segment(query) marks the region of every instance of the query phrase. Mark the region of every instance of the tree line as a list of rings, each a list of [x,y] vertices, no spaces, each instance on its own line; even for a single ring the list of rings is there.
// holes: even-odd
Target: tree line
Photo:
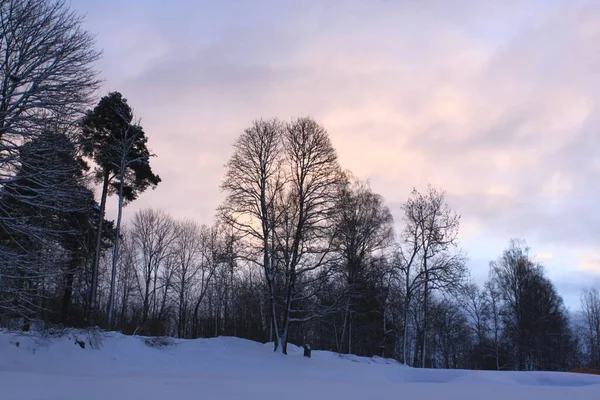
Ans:
[[[256,119],[235,140],[221,185],[224,199],[213,222],[206,226],[192,220],[177,220],[161,209],[147,208],[122,219],[127,206],[149,188],[155,188],[162,181],[149,165],[154,155],[148,147],[146,133],[127,100],[117,91],[96,99],[101,85],[93,66],[100,56],[90,34],[81,27],[81,17],[62,0],[0,0],[0,299],[0,325],[16,329],[37,329],[59,325],[78,327],[98,326],[130,334],[163,335],[190,338],[231,335],[274,344],[273,349],[287,354],[289,342],[347,354],[387,357],[418,367],[528,370],[565,370],[583,365],[600,368],[600,296],[596,288],[583,291],[581,311],[569,313],[556,289],[523,240],[511,240],[506,250],[490,263],[488,280],[480,286],[470,280],[466,255],[459,244],[460,217],[450,208],[443,190],[429,186],[424,191],[413,190],[402,205],[400,221],[395,221],[384,200],[369,184],[341,167],[326,128],[308,116],[288,120]],[[117,220],[107,220],[105,211],[108,201],[117,201]]]

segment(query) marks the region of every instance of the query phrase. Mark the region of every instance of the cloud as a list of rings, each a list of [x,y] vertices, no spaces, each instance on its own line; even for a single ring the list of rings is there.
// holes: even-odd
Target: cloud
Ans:
[[[600,103],[600,52],[600,3],[589,1],[423,1],[415,2],[371,1],[269,1],[257,3],[233,1],[182,2],[166,7],[161,1],[112,1],[72,0],[73,7],[87,13],[87,25],[106,54],[100,66],[107,81],[106,90],[121,90],[140,116],[158,158],[152,161],[163,180],[159,188],[142,196],[127,212],[150,205],[166,209],[176,215],[209,222],[222,197],[217,188],[233,141],[254,118],[311,115],[326,125],[344,167],[371,181],[372,187],[386,198],[398,220],[398,209],[414,185],[422,189],[428,182],[446,190],[450,204],[462,215],[464,242],[476,259],[497,257],[510,237],[522,237],[554,256],[546,261],[552,271],[577,270],[576,256],[600,247],[600,216],[596,207],[600,192]]]

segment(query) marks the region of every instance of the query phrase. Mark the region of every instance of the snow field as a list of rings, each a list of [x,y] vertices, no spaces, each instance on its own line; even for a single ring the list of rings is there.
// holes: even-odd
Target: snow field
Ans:
[[[303,357],[301,348],[290,345],[288,357],[271,351],[273,346],[230,337],[189,340],[167,339],[168,345],[148,345],[143,337],[122,335],[114,332],[93,334],[82,331],[70,331],[63,335],[44,338],[32,335],[0,332],[0,400],[103,400],[236,399],[259,400],[376,399],[390,399],[501,400],[534,399],[553,400],[600,399],[600,376],[553,372],[511,372],[415,369],[403,366],[392,360],[346,356],[324,351],[313,351],[310,359]],[[75,340],[83,340],[87,344],[83,350]]]

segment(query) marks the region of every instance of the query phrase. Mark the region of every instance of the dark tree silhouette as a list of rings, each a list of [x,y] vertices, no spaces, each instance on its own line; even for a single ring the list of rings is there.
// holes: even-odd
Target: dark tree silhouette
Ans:
[[[96,177],[102,184],[100,207],[100,212],[103,217],[105,212],[107,197],[110,193],[117,193],[119,198],[119,214],[116,228],[117,232],[115,249],[114,264],[118,255],[118,240],[122,206],[134,200],[149,187],[156,187],[161,180],[152,170],[149,162],[151,155],[147,147],[147,139],[141,126],[134,121],[132,111],[125,98],[119,92],[112,92],[102,98],[96,107],[92,110],[88,111],[82,122],[82,146],[84,154],[92,159],[97,164]],[[89,305],[91,314],[95,311],[96,305],[97,280],[102,228],[100,223],[97,235],[96,251],[93,262]],[[111,312],[111,305],[109,305],[109,321]]]

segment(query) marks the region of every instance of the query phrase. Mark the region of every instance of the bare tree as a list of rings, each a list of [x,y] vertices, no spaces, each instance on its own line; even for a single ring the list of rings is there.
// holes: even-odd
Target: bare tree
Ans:
[[[394,263],[399,273],[404,296],[403,301],[403,327],[402,350],[402,362],[408,365],[408,342],[410,329],[409,328],[410,320],[409,316],[413,301],[417,295],[422,282],[418,267],[418,256],[421,248],[420,231],[416,229],[413,229],[414,225],[408,223],[406,213],[404,217],[405,227],[402,232],[401,240],[395,258]]]
[[[250,254],[246,256],[247,260],[258,265],[263,269],[270,303],[271,321],[274,331],[278,332],[274,280],[275,282],[275,265],[273,261],[274,245],[274,204],[283,187],[282,154],[282,124],[277,120],[257,120],[234,143],[234,153],[226,164],[227,170],[225,179],[221,185],[222,190],[226,192],[227,197],[220,209],[220,213],[225,223],[230,225],[249,245]],[[274,345],[276,350],[278,344],[277,339]]]
[[[429,296],[432,290],[440,289],[453,290],[459,287],[466,273],[464,257],[457,249],[457,241],[460,217],[451,211],[445,200],[444,193],[429,186],[426,194],[421,194],[415,189],[403,207],[405,215],[405,237],[409,240],[410,256],[408,262],[412,264],[417,257],[419,264],[419,284],[422,284],[421,292],[423,297],[423,333],[421,343],[421,365],[425,368],[426,360],[426,339],[428,328],[428,314]]]
[[[497,370],[501,370],[500,359],[500,341],[502,324],[501,319],[501,294],[493,277],[493,270],[492,268],[490,278],[485,285],[485,294],[488,300],[489,309],[491,324],[491,329],[493,333],[493,356],[495,360],[495,365]]]
[[[200,271],[196,280],[193,294],[194,298],[194,309],[193,313],[194,331],[194,335],[198,334],[199,317],[201,306],[206,297],[209,292],[210,285],[213,284],[215,275],[219,265],[222,260],[222,244],[218,225],[210,228],[203,225],[200,232],[201,240],[201,246],[202,260],[200,266]]]
[[[141,254],[141,277],[142,281],[141,288],[143,302],[141,324],[146,327],[150,314],[151,306],[154,314],[156,308],[156,294],[159,274],[159,270],[163,265],[171,254],[172,250],[172,244],[176,238],[176,234],[174,222],[170,216],[164,212],[151,209],[146,209],[137,212],[133,219],[131,230],[132,237]]]
[[[176,238],[173,244],[176,263],[174,273],[174,286],[178,302],[178,333],[179,337],[185,337],[187,325],[187,317],[192,296],[191,289],[198,275],[202,269],[202,243],[201,228],[194,222],[189,220],[175,224],[177,232]]]
[[[488,330],[489,300],[485,294],[479,288],[475,283],[470,282],[462,287],[462,307],[470,318],[470,326],[473,333],[477,339],[479,345],[484,343]]]
[[[136,268],[139,261],[139,254],[135,248],[136,246],[133,240],[130,230],[123,227],[119,232],[122,239],[121,251],[119,253],[118,285],[116,290],[119,298],[119,303],[120,307],[118,323],[124,324],[131,316],[129,313],[134,310],[136,300],[134,295],[137,281],[136,272]]]
[[[337,161],[337,156],[325,129],[310,118],[299,118],[287,123],[283,138],[285,157],[289,175],[280,209],[279,217],[282,222],[281,230],[276,230],[280,260],[285,276],[284,306],[282,316],[282,325],[278,333],[283,353],[287,354],[288,333],[290,324],[304,322],[323,315],[323,310],[307,310],[297,307],[301,302],[312,298],[321,290],[321,284],[326,278],[332,247],[334,226],[332,217],[335,207],[339,185],[342,183],[343,175]],[[302,287],[296,285],[304,279]]]
[[[513,365],[515,369],[522,370],[555,369],[558,365],[567,366],[572,353],[572,341],[568,318],[562,299],[551,282],[545,277],[543,267],[534,261],[529,254],[529,249],[523,240],[511,240],[509,247],[505,250],[497,262],[492,263],[493,276],[502,298],[501,316],[507,345],[513,350]]]
[[[366,183],[351,177],[341,185],[333,217],[335,226],[334,244],[336,251],[340,252],[343,260],[347,294],[341,336],[338,342],[338,351],[342,352],[344,345],[349,353],[353,352],[350,345],[350,335],[346,335],[352,323],[351,316],[354,302],[364,295],[361,291],[368,266],[367,260],[373,256],[375,252],[383,250],[393,242],[393,219],[389,210],[385,205],[382,197],[372,192]]]
[[[586,289],[582,291],[581,300],[582,313],[585,326],[585,343],[589,357],[589,362],[592,367],[600,367],[600,294],[597,289]]]
[[[285,125],[276,120],[255,122],[234,144],[234,153],[227,165],[227,174],[221,188],[227,192],[227,198],[220,211],[224,221],[236,229],[240,237],[248,241],[250,251],[245,259],[259,265],[263,269],[270,303],[272,330],[275,334],[274,345],[276,351],[281,343],[282,352],[287,352],[288,333],[290,324],[309,320],[316,317],[316,313],[307,314],[293,307],[301,301],[308,301],[319,291],[320,269],[327,263],[333,237],[331,233],[331,213],[335,204],[337,189],[341,181],[341,174],[336,155],[325,130],[310,118],[299,118]],[[282,277],[284,285],[279,313],[275,281]],[[302,290],[297,285],[300,276],[304,278]]]
[[[90,102],[95,91],[99,85],[93,65],[101,54],[95,50],[92,36],[81,28],[82,17],[69,9],[67,3],[61,0],[50,1],[42,0],[0,0],[0,102],[0,149],[4,162],[9,159],[8,155],[20,145],[22,139],[41,134],[51,121],[63,123],[76,120]]]
[[[490,299],[485,290],[481,290],[475,283],[471,282],[463,286],[459,298],[460,304],[468,317],[468,325],[476,340],[473,351],[474,361],[475,368],[481,368],[482,364],[489,355],[489,333],[491,329],[489,320],[493,318],[490,308]]]

